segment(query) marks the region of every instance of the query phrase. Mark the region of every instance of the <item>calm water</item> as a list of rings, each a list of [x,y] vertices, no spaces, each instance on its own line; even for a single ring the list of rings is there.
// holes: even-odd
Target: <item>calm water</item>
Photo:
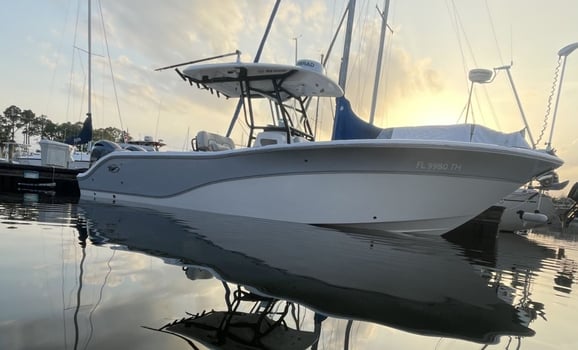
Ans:
[[[0,197],[0,349],[265,349],[577,349],[578,300],[574,286],[578,257],[577,233],[531,233],[526,237],[502,233],[496,241],[477,245],[452,243],[440,237],[416,237],[340,231],[332,229],[182,211],[159,211],[44,198],[33,195]]]

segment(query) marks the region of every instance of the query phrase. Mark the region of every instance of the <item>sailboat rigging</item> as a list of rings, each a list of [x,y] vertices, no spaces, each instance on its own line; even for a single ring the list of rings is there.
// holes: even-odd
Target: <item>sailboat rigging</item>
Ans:
[[[93,137],[92,110],[92,21],[91,23],[92,15],[92,0],[88,0],[87,16],[88,20],[87,31],[87,86],[88,90],[87,99],[87,110],[86,117],[79,135],[67,138],[65,142],[66,143],[74,146],[91,142]]]
[[[375,112],[380,79],[381,79],[381,69],[383,53],[386,31],[388,27],[387,22],[389,10],[389,0],[384,0],[384,10],[380,13],[382,25],[381,26],[379,47],[374,84],[373,91],[371,108],[369,121],[370,125],[374,123]]]

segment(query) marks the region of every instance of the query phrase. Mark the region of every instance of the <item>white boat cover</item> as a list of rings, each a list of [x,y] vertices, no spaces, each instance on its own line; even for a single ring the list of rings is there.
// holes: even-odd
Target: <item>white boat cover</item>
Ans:
[[[456,125],[441,125],[423,126],[401,127],[387,128],[382,130],[377,138],[394,139],[438,140],[493,144],[501,146],[523,148],[529,149],[530,147],[525,138],[524,130],[508,133],[499,132],[480,125],[470,124],[460,124]]]

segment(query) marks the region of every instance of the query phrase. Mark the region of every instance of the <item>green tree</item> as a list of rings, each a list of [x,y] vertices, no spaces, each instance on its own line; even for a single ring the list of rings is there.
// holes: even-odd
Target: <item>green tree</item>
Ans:
[[[34,119],[34,120],[32,124],[31,129],[32,130],[31,135],[39,136],[42,138],[46,138],[45,133],[45,129],[48,122],[50,122],[50,121],[46,115],[43,114]]]
[[[117,142],[121,138],[123,133],[122,130],[116,128],[110,127],[106,127],[108,128],[101,128],[93,131],[93,139],[96,140],[108,140]]]
[[[14,141],[16,132],[21,128],[24,139],[24,143],[29,144],[32,136],[40,136],[47,139],[64,142],[67,138],[78,136],[83,126],[83,122],[72,123],[68,122],[60,124],[52,122],[46,115],[37,116],[32,110],[21,110],[19,107],[12,105],[5,110],[3,114],[0,114],[0,141]],[[93,139],[97,140],[106,139],[104,140],[118,141],[122,139],[124,134],[122,130],[112,127],[98,129],[93,131]],[[126,134],[127,138],[131,139],[127,132]]]
[[[24,129],[22,133],[24,136],[24,144],[30,144],[30,137],[35,135],[34,124],[35,119],[36,121],[36,117],[35,113],[30,110],[25,110],[21,112],[20,121]]]
[[[64,142],[68,137],[74,136],[79,134],[83,124],[82,122],[77,122],[73,124],[69,122],[65,122],[67,123],[57,124],[57,129],[58,131],[55,139],[58,141]]]
[[[52,140],[54,140],[58,138],[58,132],[59,134],[58,125],[51,121],[50,119],[46,118],[42,123],[42,129],[40,137]]]
[[[0,142],[5,142],[10,140],[10,130],[8,126],[8,119],[3,115],[5,114],[0,114]]]
[[[15,140],[15,132],[23,126],[21,119],[22,110],[18,106],[13,105],[9,107],[4,111],[4,121],[3,125],[7,130],[9,134],[8,138],[11,142]]]

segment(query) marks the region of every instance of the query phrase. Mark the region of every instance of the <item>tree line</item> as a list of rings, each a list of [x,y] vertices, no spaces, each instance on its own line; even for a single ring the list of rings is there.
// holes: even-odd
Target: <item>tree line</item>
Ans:
[[[24,110],[12,104],[10,107],[6,108],[0,118],[0,143],[5,142],[14,142],[19,132],[24,138],[24,144],[29,144],[32,137],[37,136],[46,139],[63,142],[68,138],[73,137],[79,134],[83,126],[83,122],[72,123],[68,122],[59,124],[51,121],[46,115],[42,114],[38,116],[32,111],[28,109]],[[117,141],[123,136],[123,131],[113,127],[93,129],[93,140],[100,140],[104,139],[108,140]]]

